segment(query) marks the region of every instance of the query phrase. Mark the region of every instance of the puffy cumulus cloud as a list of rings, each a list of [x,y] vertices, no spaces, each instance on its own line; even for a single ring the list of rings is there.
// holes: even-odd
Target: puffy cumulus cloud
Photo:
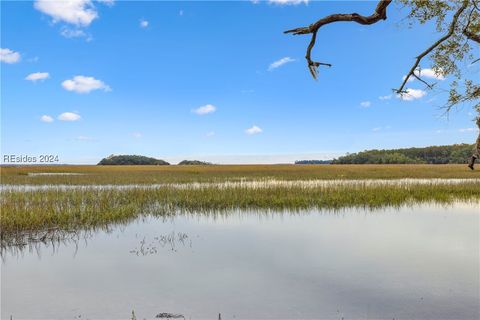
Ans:
[[[52,18],[54,23],[60,21],[79,26],[86,26],[90,25],[92,21],[98,18],[98,13],[91,0],[65,0],[61,1],[43,0],[36,0],[34,4],[35,9],[36,9]]]
[[[246,134],[251,135],[258,134],[264,131],[259,127],[255,125],[254,125],[251,127],[246,129],[245,132]]]
[[[442,81],[446,79],[441,70],[435,70],[428,68],[424,69],[415,69],[414,73],[417,77],[424,78],[428,78],[432,79],[441,80]],[[407,82],[412,82],[416,80],[415,76],[410,76]],[[402,80],[405,80],[406,76],[407,75],[403,76]]]
[[[60,114],[57,119],[61,121],[67,121],[71,122],[80,120],[81,118],[82,117],[78,114],[74,112],[65,112],[61,114]]]
[[[88,93],[92,91],[97,90],[111,91],[110,87],[102,81],[94,78],[95,77],[91,77],[83,76],[79,75],[72,78],[73,79],[66,80],[62,82],[62,86],[65,90],[74,92],[79,93]]]
[[[40,121],[48,123],[50,123],[54,121],[53,117],[52,117],[48,115],[43,115],[40,117]]]
[[[204,115],[215,112],[216,111],[216,107],[215,106],[211,104],[206,104],[208,105],[201,106],[197,108],[192,110],[192,112],[198,115]]]
[[[407,88],[404,93],[401,93],[397,95],[397,97],[404,101],[411,101],[419,99],[423,97],[427,94],[426,91],[419,89],[417,89]]]
[[[445,76],[442,74],[441,70],[436,70],[438,71],[428,68],[426,69],[419,69],[415,70],[415,75],[417,75],[419,77],[423,77],[435,79],[440,80],[445,80]]]
[[[269,65],[268,70],[271,71],[272,71],[288,63],[293,62],[296,60],[289,57],[285,57],[280,59],[276,61],[275,61]]]
[[[25,79],[26,80],[34,82],[41,80],[44,80],[49,78],[50,76],[48,72],[35,72],[37,73],[32,73],[26,76]]]
[[[364,101],[360,103],[360,106],[364,108],[367,108],[371,106],[371,101]]]
[[[19,53],[7,48],[0,48],[0,61],[6,63],[11,64],[16,63],[20,61],[21,57],[20,53]]]

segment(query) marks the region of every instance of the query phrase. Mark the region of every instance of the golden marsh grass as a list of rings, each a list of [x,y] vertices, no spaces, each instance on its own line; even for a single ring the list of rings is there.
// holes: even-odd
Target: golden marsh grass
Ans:
[[[346,179],[350,180],[361,179],[393,179],[412,178],[416,179],[449,178],[480,178],[480,171],[469,171],[465,165],[208,165],[206,166],[16,166],[1,167],[1,184],[143,184],[205,182],[217,182],[221,181],[270,179],[285,180]],[[43,173],[53,173],[56,175],[47,175]],[[59,175],[59,173],[66,173],[69,175]],[[42,172],[44,175],[34,175]]]

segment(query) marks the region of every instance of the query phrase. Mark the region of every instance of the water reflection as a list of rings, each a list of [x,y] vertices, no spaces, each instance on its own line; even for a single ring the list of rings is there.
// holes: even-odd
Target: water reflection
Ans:
[[[192,240],[186,233],[180,232],[176,233],[172,231],[172,232],[168,234],[155,236],[149,241],[145,235],[137,247],[129,252],[138,256],[145,256],[159,253],[158,252],[159,248],[167,248],[173,252],[177,252],[179,247],[188,247],[192,250]]]
[[[378,210],[370,213],[366,210],[320,211],[306,211],[294,213],[258,213],[241,212],[219,215],[191,214],[162,219],[147,217],[125,224],[97,230],[85,239],[76,237],[74,242],[66,241],[57,246],[54,254],[37,255],[36,251],[24,250],[22,255],[10,255],[2,264],[2,318],[69,319],[80,314],[88,319],[127,319],[134,309],[137,319],[150,319],[167,311],[193,319],[217,319],[220,311],[223,319],[289,319],[293,318],[316,319],[366,318],[385,319],[479,319],[479,230],[480,206],[457,204],[449,207],[417,206]],[[39,242],[47,253],[53,248]],[[131,253],[143,248],[146,255]],[[146,249],[158,248],[153,255]]]

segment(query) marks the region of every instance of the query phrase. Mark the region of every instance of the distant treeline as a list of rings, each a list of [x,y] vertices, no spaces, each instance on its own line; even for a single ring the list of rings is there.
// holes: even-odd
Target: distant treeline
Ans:
[[[143,156],[137,155],[110,155],[110,156],[102,159],[97,165],[169,165],[171,164],[163,160],[150,157]],[[180,165],[211,165],[211,163],[197,160],[184,160],[177,164]]]
[[[135,155],[112,155],[102,159],[97,165],[169,165],[169,163],[163,160],[143,156]]]
[[[297,160],[299,161],[295,161],[295,164],[303,165],[308,164],[306,165],[321,164],[331,164],[333,160]]]
[[[211,163],[210,162],[206,162],[197,160],[184,160],[177,164],[180,165],[211,165]]]
[[[456,145],[440,146],[435,146],[420,148],[413,148],[386,150],[370,150],[346,155],[332,161],[333,164],[463,164],[467,162],[469,157],[472,155],[473,145],[467,144],[454,144]]]

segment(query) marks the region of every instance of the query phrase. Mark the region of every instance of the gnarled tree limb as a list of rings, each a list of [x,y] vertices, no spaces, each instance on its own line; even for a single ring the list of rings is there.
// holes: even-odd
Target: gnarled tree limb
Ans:
[[[285,31],[285,34],[292,33],[290,34],[297,35],[312,34],[310,42],[305,57],[307,61],[308,67],[314,79],[316,79],[318,74],[318,67],[322,65],[330,67],[331,64],[313,61],[311,58],[311,52],[315,44],[318,30],[325,25],[336,22],[355,22],[364,25],[370,25],[387,18],[386,14],[387,8],[393,0],[380,0],[377,5],[373,14],[369,16],[364,16],[357,13],[345,14],[333,14],[321,19],[307,27],[302,27]]]

